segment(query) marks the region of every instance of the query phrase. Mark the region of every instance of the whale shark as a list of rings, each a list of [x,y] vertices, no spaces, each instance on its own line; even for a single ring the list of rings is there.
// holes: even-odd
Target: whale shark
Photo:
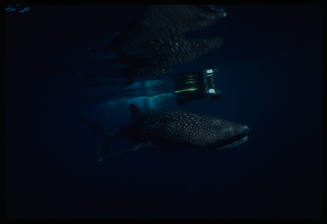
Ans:
[[[119,32],[115,32],[108,44],[104,48],[105,51],[111,51],[116,57],[104,61],[111,64],[120,64],[124,67],[123,71],[118,74],[108,74],[109,77],[122,77],[127,78],[129,85],[138,80],[159,79],[173,70],[173,66],[181,64],[189,63],[200,57],[221,46],[223,42],[223,38],[217,36],[206,38],[197,38],[186,36],[192,33],[200,31],[215,24],[217,21],[226,17],[226,13],[222,7],[213,5],[161,5],[156,4],[152,5],[147,5],[144,10],[123,29]],[[90,53],[93,54],[97,50],[91,48]]]
[[[106,158],[110,158],[127,153],[144,149],[155,148],[161,151],[176,151],[182,149],[211,150],[224,149],[234,147],[240,145],[248,140],[249,127],[245,125],[234,122],[203,115],[177,110],[154,110],[142,112],[132,103],[129,107],[131,117],[128,125],[120,127],[119,131],[109,132],[105,129],[100,127],[95,124],[84,119],[89,127],[103,136],[105,140],[97,162],[101,162]],[[110,148],[111,142],[117,135],[122,135],[127,137],[133,143],[132,147],[116,152],[110,153]]]

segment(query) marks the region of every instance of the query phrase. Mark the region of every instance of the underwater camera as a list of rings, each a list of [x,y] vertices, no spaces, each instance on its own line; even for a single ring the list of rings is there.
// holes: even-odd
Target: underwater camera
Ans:
[[[221,96],[221,92],[220,90],[216,88],[215,83],[215,77],[218,70],[219,69],[216,68],[212,69],[205,69],[203,72],[203,78],[205,86],[205,94],[210,98],[218,98]]]
[[[216,68],[211,68],[209,69],[205,69],[199,72],[184,73],[174,77],[174,87],[175,85],[174,93],[182,104],[193,100],[202,98],[217,99],[221,96],[221,91],[216,88],[215,79],[216,74],[219,70]]]

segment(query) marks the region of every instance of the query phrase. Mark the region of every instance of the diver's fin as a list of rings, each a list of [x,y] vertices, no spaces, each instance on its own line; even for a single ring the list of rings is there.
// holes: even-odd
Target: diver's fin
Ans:
[[[131,119],[135,118],[140,112],[139,108],[133,104],[130,104],[129,106],[129,110]]]

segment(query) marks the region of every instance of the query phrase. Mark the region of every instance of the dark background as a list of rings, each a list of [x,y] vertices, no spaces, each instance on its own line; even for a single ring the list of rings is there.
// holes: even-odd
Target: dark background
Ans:
[[[95,162],[102,140],[79,120],[80,114],[87,114],[113,130],[129,120],[126,107],[121,108],[121,113],[109,111],[104,105],[94,105],[85,100],[85,88],[81,74],[86,71],[105,68],[88,64],[87,48],[101,43],[115,31],[120,29],[129,21],[140,6],[81,5],[77,6],[52,5],[43,6],[31,5],[31,11],[24,14],[5,14],[5,72],[4,76],[5,110],[5,179],[6,213],[11,218],[270,218],[315,218],[321,216],[322,202],[322,11],[317,5],[225,5],[229,16],[215,25],[211,32],[224,37],[224,45],[219,49],[180,69],[192,71],[206,65],[216,65],[219,69],[217,84],[222,91],[222,97],[217,103],[209,103],[205,100],[193,102],[179,109],[210,115],[246,124],[250,127],[249,141],[236,148],[209,153],[205,152],[178,152],[174,153],[140,152],[105,162],[101,167]]]

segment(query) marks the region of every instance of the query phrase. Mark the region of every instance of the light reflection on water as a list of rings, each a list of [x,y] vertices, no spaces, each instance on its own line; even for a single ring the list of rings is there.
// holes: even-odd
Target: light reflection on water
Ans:
[[[142,110],[150,110],[159,109],[165,106],[162,105],[170,104],[168,103],[174,102],[175,99],[173,93],[163,93],[158,95],[150,96],[146,96],[128,97],[120,98],[115,100],[111,100],[105,103],[105,106],[109,108],[107,109],[113,108],[111,109],[115,109],[118,107],[128,108],[129,104],[133,104]]]
[[[134,83],[127,87],[116,86],[97,88],[92,90],[92,97],[94,101],[107,106],[115,108],[128,106],[129,104],[133,104],[137,106],[141,109],[147,110],[158,109],[167,103],[176,101],[173,93],[172,88],[169,84],[169,82],[165,82],[162,80],[148,80]]]

